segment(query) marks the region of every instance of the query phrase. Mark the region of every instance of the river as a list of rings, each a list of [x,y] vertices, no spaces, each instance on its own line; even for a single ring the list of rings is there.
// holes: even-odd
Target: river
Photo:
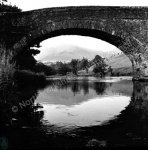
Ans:
[[[13,136],[6,132],[5,136],[9,137],[11,147],[24,148],[55,148],[62,147],[66,148],[77,147],[106,147],[129,146],[148,146],[148,120],[147,116],[148,112],[147,106],[148,90],[148,85],[144,83],[133,83],[132,78],[130,77],[106,77],[101,79],[92,77],[82,77],[62,82],[58,78],[50,81],[46,86],[37,88],[37,87],[24,87],[20,89],[21,96],[23,101],[33,101],[30,106],[28,102],[26,105],[18,105],[19,109],[20,119],[16,126],[14,126],[15,130],[13,132]],[[6,128],[8,131],[13,129]],[[14,138],[16,139],[15,142],[12,142]]]

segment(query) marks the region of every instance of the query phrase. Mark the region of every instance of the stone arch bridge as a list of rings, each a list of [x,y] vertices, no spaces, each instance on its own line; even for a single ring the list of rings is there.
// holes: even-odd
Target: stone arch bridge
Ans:
[[[18,13],[0,13],[0,45],[5,45],[6,49],[10,49],[18,53],[27,48],[48,38],[60,35],[76,35],[89,36],[104,40],[114,45],[122,51],[129,57],[131,61],[133,66],[133,70],[134,74],[139,76],[144,77],[148,76],[148,54],[147,56],[148,50],[147,44],[148,42],[148,7],[111,7],[89,6],[80,7],[70,7],[52,8],[48,8],[30,11]]]

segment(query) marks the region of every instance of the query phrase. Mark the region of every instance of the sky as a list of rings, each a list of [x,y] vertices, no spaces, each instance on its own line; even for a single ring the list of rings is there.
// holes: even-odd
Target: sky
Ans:
[[[68,48],[70,44],[72,46],[77,46],[81,48],[88,49],[93,52],[94,51],[99,50],[97,51],[109,52],[113,52],[113,51],[118,53],[119,51],[116,47],[106,42],[95,38],[82,36],[72,35],[73,36],[66,35],[68,36],[63,35],[65,36],[60,36],[45,40],[39,44],[42,46],[38,49],[42,52],[38,55],[34,57],[38,60],[42,60],[45,56],[52,54],[56,46],[59,51],[59,53],[65,50],[65,46],[66,44]],[[61,47],[61,49],[58,48]],[[64,49],[63,47],[64,45]],[[56,52],[57,54],[57,51]]]
[[[51,7],[55,7],[68,6],[88,6],[92,5],[109,6],[148,6],[148,1],[146,0],[8,0],[9,3],[14,4],[21,8],[22,10],[26,11],[36,9]]]
[[[74,6],[93,6],[91,5],[98,6],[148,6],[148,1],[144,0],[101,0],[8,0],[8,3],[10,3],[13,5],[15,5],[22,9],[23,11],[27,11],[37,9],[52,7]],[[61,36],[59,37],[51,38],[41,43],[42,47],[41,48],[41,53],[35,58],[38,60],[40,60],[43,56],[48,55],[47,48],[49,49],[49,50],[55,46],[60,45],[66,44],[70,45],[75,45],[81,47],[88,48],[93,50],[97,50],[99,48],[100,51],[104,51],[108,52],[113,50],[117,50],[118,52],[117,48],[112,45],[101,40],[89,37],[73,36]]]

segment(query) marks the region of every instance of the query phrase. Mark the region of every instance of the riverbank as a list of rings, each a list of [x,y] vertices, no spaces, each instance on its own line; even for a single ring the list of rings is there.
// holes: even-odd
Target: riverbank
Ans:
[[[45,77],[44,73],[37,73],[27,70],[19,70],[15,72],[14,76],[17,82],[22,85],[27,85],[31,84],[35,85],[42,84],[46,83],[46,75]]]
[[[135,81],[144,82],[148,82],[148,77],[133,77],[133,79],[131,80]]]
[[[65,75],[67,76],[46,76],[46,80],[68,80],[73,81],[77,80],[75,81],[82,80],[88,80],[92,81],[90,80],[94,81],[94,80],[98,81],[102,81],[107,80],[108,81],[112,81],[116,79],[121,80],[126,79],[124,80],[128,79],[126,80],[132,80],[132,76],[107,76],[100,78],[101,77],[89,76],[71,76]]]

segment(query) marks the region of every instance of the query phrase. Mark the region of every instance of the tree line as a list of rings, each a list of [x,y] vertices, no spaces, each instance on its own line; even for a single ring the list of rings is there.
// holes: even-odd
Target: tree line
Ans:
[[[21,12],[22,10],[18,7],[16,5],[12,5],[5,2],[8,2],[8,0],[0,0],[0,12]]]
[[[85,73],[88,74],[89,69],[92,65],[93,69],[93,71],[91,71],[95,74],[100,74],[101,76],[105,75],[108,69],[107,70],[108,65],[104,62],[104,58],[98,55],[97,54],[93,60],[88,60],[88,59],[83,57],[82,59],[73,59],[69,62],[65,63],[66,62],[57,61],[56,63],[52,63],[49,65],[47,65],[41,62],[36,63],[35,68],[34,66],[34,71],[37,72],[44,72],[47,76],[51,75],[55,75],[57,74],[62,75],[66,75],[70,73],[72,73],[74,75],[78,75],[78,71],[83,70],[85,70]],[[111,67],[108,68],[111,69]]]

